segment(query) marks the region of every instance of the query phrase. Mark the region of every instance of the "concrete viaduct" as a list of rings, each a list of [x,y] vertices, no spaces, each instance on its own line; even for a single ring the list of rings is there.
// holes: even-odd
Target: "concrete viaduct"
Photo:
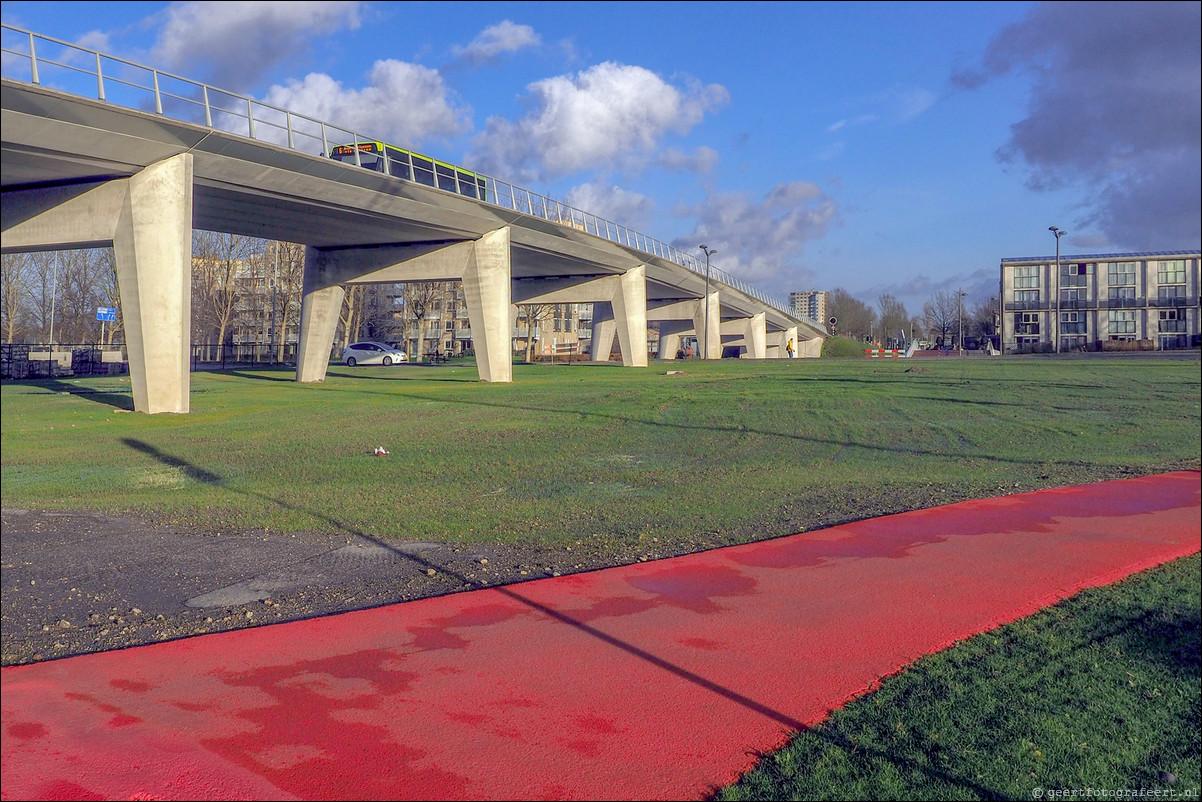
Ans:
[[[481,381],[511,382],[512,305],[527,303],[594,303],[593,359],[606,360],[616,336],[624,366],[647,366],[647,323],[660,324],[662,354],[672,357],[682,336],[707,336],[704,352],[717,359],[724,345],[742,345],[748,358],[784,357],[785,343],[794,339],[800,356],[816,356],[826,332],[814,321],[794,316],[750,288],[715,279],[647,249],[647,240],[598,236],[573,226],[212,127],[6,78],[2,82],[0,191],[3,252],[113,246],[115,252],[135,409],[146,413],[189,412],[191,233],[196,228],[306,244],[297,381],[324,380],[346,283],[462,280]]]

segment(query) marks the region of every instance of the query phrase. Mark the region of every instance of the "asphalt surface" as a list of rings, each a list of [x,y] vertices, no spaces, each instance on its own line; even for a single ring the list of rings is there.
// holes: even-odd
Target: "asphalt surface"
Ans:
[[[1078,592],[1200,550],[1200,472],[1189,471],[949,505],[698,554],[265,626],[4,668],[0,673],[3,696],[2,790],[4,799],[293,799],[672,799],[701,797],[750,768],[755,758],[918,658]],[[322,545],[327,559],[351,544],[304,545],[272,574],[225,583],[237,558],[193,588],[200,598],[264,592],[257,584],[309,578],[307,549]]]

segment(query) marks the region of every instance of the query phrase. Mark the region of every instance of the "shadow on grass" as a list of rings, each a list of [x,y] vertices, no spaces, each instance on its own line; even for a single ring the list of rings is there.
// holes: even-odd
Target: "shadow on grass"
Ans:
[[[132,412],[134,408],[132,389],[127,393],[121,393],[82,387],[59,380],[46,380],[35,383],[55,394],[68,394],[114,408]]]
[[[241,490],[224,485],[221,476],[138,440],[126,438],[122,441],[132,449],[182,471],[188,476],[209,484],[222,487],[234,494],[257,498],[291,511],[303,513],[337,530],[385,549],[400,558],[424,568],[431,568],[456,579],[464,588],[479,589],[487,588],[573,629],[731,702],[741,706],[793,731],[813,731],[798,719],[772,708],[686,668],[671,662],[628,641],[610,634],[520,593],[514,585],[493,586],[479,583],[447,566],[420,555],[401,550],[387,541],[367,533],[326,513],[288,503],[263,493]],[[904,768],[927,773],[936,778],[974,791],[988,798],[1001,798],[992,792],[969,781],[881,751],[881,759],[893,761]],[[395,602],[379,605],[368,605],[356,609],[386,606]],[[855,748],[849,741],[846,747]]]
[[[222,374],[255,381],[286,382],[295,382],[295,369],[287,369],[283,368],[271,369],[265,369],[260,373],[252,373],[237,369],[221,371]],[[263,375],[271,372],[285,374],[283,375]]]

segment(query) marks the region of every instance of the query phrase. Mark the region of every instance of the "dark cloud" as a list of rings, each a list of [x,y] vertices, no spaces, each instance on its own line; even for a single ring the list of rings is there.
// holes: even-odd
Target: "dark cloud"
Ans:
[[[1133,249],[1196,247],[1202,235],[1202,157],[1202,6],[1196,2],[1060,2],[1037,5],[1025,20],[1003,30],[990,45],[979,70],[957,74],[952,81],[969,90],[992,78],[1021,70],[1034,79],[1027,117],[1011,125],[1011,137],[999,154],[1003,161],[1024,164],[1030,169],[1029,185],[1036,191],[1076,186],[1086,192],[1079,224],[1099,229],[1117,246]]]

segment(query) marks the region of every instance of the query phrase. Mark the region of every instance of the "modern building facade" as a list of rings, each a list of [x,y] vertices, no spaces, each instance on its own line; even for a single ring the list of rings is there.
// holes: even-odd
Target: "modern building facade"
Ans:
[[[789,303],[795,315],[807,316],[813,320],[825,325],[828,317],[829,301],[829,291],[802,291],[800,292],[790,292],[789,297]]]
[[[1133,347],[1160,350],[1199,347],[1199,250],[1075,255],[1049,256],[1001,259],[1000,275],[1002,327],[1002,348],[1005,353],[1088,351]]]

